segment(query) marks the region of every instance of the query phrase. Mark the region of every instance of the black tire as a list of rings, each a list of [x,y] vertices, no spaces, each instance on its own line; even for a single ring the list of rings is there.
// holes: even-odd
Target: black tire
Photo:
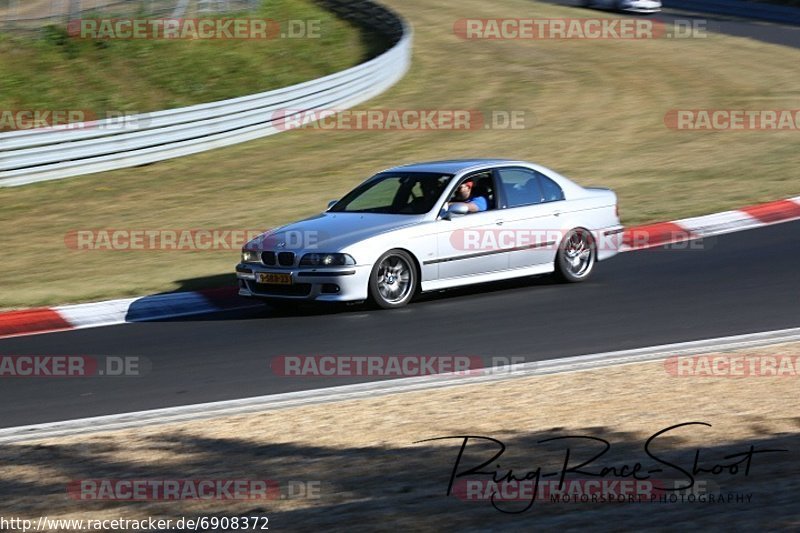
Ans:
[[[369,281],[369,293],[371,302],[383,309],[390,309],[402,307],[409,303],[416,293],[419,284],[416,265],[410,254],[402,250],[390,250],[382,255],[376,262],[372,270]],[[397,294],[393,295],[394,290]]]
[[[559,280],[570,283],[576,283],[585,281],[591,276],[597,261],[597,253],[595,241],[591,233],[583,228],[576,228],[568,232],[560,244],[555,260],[555,274]]]

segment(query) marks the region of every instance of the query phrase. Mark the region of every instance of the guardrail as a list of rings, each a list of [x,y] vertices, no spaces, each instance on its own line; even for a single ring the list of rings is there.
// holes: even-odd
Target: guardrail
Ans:
[[[411,63],[412,31],[400,17],[385,7],[367,0],[321,0],[320,3],[344,18],[379,32],[388,39],[389,49],[371,60],[341,72],[281,89],[217,102],[114,119],[0,134],[0,187],[10,187],[142,165],[231,145],[278,133],[285,130],[287,120],[317,109],[345,109],[363,102],[382,92],[402,78]]]
[[[795,7],[743,0],[664,0],[663,5],[669,8],[753,19],[786,24],[800,25],[800,9]]]

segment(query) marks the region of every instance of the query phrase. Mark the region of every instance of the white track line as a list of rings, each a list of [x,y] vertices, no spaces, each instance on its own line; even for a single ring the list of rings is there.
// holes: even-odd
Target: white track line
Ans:
[[[377,382],[340,386],[321,389],[167,408],[0,429],[0,444],[139,427],[244,414],[275,409],[373,397],[383,395],[480,383],[494,382],[531,376],[588,370],[618,365],[660,360],[673,356],[689,355],[800,341],[800,328],[787,329],[686,342],[619,351],[562,358],[544,361],[518,364],[505,368],[486,369],[477,375],[464,376],[451,374],[395,379]]]

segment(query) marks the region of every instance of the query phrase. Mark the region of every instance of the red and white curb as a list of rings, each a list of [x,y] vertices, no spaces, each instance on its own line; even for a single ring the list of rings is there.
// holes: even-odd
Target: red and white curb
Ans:
[[[800,196],[796,197],[703,216],[647,225],[625,229],[622,251],[627,251],[658,247],[663,245],[762,227],[768,225],[800,219]]]
[[[40,308],[0,313],[0,338],[34,334],[155,320],[210,313],[221,311],[259,307],[260,303],[239,297],[237,287],[226,287],[217,289],[151,295],[142,297],[46,308]]]
[[[259,307],[259,303],[239,297],[236,286],[217,289],[152,295],[143,297],[47,308],[40,308],[0,313],[0,338],[154,320],[211,313],[219,311]],[[625,229],[622,251],[639,250],[755,228],[800,219],[800,196],[788,199],[697,217],[630,228]]]

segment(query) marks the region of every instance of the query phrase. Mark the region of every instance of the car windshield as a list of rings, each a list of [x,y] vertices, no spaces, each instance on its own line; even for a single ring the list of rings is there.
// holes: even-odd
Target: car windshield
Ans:
[[[443,193],[444,189],[454,175],[448,174],[417,172],[385,172],[374,176],[357,187],[328,210],[332,212],[354,212],[419,215],[429,212],[434,206]]]

